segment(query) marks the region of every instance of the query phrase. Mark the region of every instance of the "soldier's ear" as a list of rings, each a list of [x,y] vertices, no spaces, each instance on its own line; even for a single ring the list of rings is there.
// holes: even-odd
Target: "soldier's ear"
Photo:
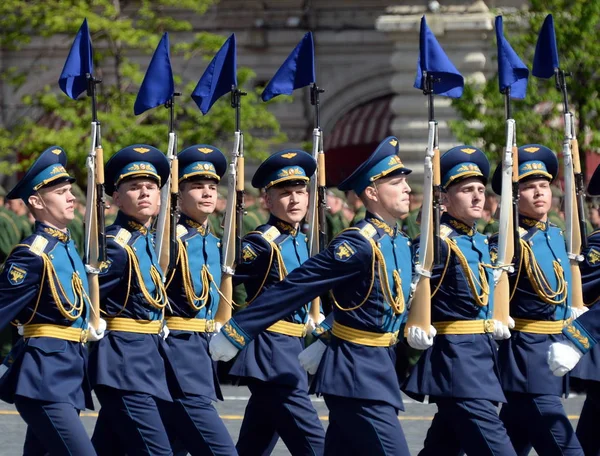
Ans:
[[[378,193],[376,188],[374,185],[370,185],[366,187],[364,191],[365,197],[369,200],[376,202],[378,201]]]
[[[34,209],[39,210],[45,209],[45,205],[42,198],[41,197],[38,193],[36,193],[28,197],[28,205]]]

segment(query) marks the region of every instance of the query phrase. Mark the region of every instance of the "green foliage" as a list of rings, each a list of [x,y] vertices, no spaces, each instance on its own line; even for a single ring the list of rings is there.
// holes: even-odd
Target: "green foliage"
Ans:
[[[177,89],[184,95],[176,99],[176,130],[179,138],[179,149],[195,143],[210,143],[220,146],[227,156],[234,132],[234,113],[228,95],[217,101],[208,114],[204,117],[190,97],[198,79],[184,85],[178,76],[177,58],[210,60],[226,38],[204,32],[191,36],[192,24],[186,18],[196,14],[203,14],[216,0],[55,0],[1,0],[0,5],[0,48],[16,52],[29,44],[35,35],[47,39],[59,38],[65,59],[70,45],[83,19],[87,17],[94,48],[94,75],[104,81],[98,87],[98,117],[102,125],[102,138],[106,159],[121,148],[134,143],[148,143],[167,150],[169,110],[158,107],[136,117],[133,113],[133,105],[152,53],[165,30],[171,33],[171,53]],[[84,162],[90,146],[91,103],[84,93],[76,102],[63,94],[57,85],[44,87],[41,92],[23,97],[22,103],[29,108],[27,112],[40,113],[35,118],[28,116],[10,121],[10,125],[0,129],[0,173],[7,174],[26,168],[40,151],[56,143],[67,151],[70,169],[82,185],[85,181]],[[253,87],[254,72],[246,68],[238,68],[238,84],[248,95],[242,98],[241,126],[244,133],[245,152],[249,157],[264,158],[271,145],[286,140],[277,121],[260,100],[260,88]],[[36,75],[27,73],[21,68],[8,68],[1,77],[17,89]],[[141,52],[149,55],[141,67],[127,57]],[[18,164],[13,161],[16,150],[21,158]]]
[[[505,35],[522,60],[531,68],[538,34],[547,13],[553,13],[561,69],[569,71],[573,74],[567,79],[570,109],[574,113],[577,124],[577,132],[582,152],[597,149],[600,145],[600,76],[598,69],[600,50],[597,45],[598,30],[600,23],[600,2],[584,0],[530,0],[530,10],[505,17]],[[505,144],[504,121],[504,97],[499,92],[497,74],[480,87],[467,83],[463,97],[453,101],[453,105],[465,121],[451,122],[451,129],[461,142],[482,145],[492,160],[498,161],[500,151]],[[561,150],[564,133],[562,119],[562,96],[555,87],[554,80],[540,80],[530,75],[526,100],[512,100],[513,118],[517,121],[517,144],[536,143],[544,144],[557,151]]]

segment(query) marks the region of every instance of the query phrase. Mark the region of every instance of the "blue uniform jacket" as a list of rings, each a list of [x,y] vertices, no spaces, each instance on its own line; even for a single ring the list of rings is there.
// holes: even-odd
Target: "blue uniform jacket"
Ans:
[[[493,315],[493,274],[487,237],[477,232],[476,228],[468,226],[446,213],[442,216],[440,233],[442,237],[441,264],[433,267],[431,282],[432,296],[431,323],[466,320],[482,320],[491,319]],[[433,346],[422,353],[421,358],[402,388],[409,396],[422,401],[426,395],[431,396],[430,401],[435,401],[436,397],[467,399],[485,399],[497,402],[504,402],[505,398],[500,383],[496,352],[497,346],[491,335],[487,334],[447,335],[438,334],[435,338]],[[476,294],[484,297],[487,291],[487,305],[479,305],[467,280],[467,273],[457,255],[457,251],[461,252],[468,267],[475,278]],[[483,290],[481,285],[486,280],[490,290]]]
[[[162,320],[163,310],[152,304],[148,298],[157,299],[158,306],[166,304],[166,296],[160,296],[160,287],[156,285],[162,282],[162,274],[154,248],[153,234],[136,221],[119,212],[114,224],[107,228],[107,263],[102,265],[99,277],[101,300],[101,309],[104,318],[118,317],[139,320]],[[93,386],[102,385],[123,390],[145,393],[164,400],[171,400],[168,383],[174,391],[180,391],[169,356],[171,351],[161,336],[156,334],[143,334],[119,331],[108,331],[105,337],[94,345],[90,354],[90,375]]]
[[[72,240],[67,234],[44,224],[37,222],[33,233],[14,248],[3,266],[0,276],[0,330],[12,321],[25,325],[48,324],[87,329],[89,314],[89,289],[84,266]],[[93,408],[90,385],[87,376],[87,349],[82,343],[47,337],[20,339],[0,368],[4,372],[0,378],[0,399],[13,403],[15,395],[51,402],[66,402],[78,409]]]
[[[166,310],[167,316],[213,320],[219,305],[219,294],[217,289],[221,281],[221,245],[219,239],[211,233],[209,227],[204,227],[182,213],[177,228],[178,246],[176,267],[167,280],[167,289],[170,305]],[[170,334],[166,341],[171,349],[171,360],[176,368],[180,385],[186,394],[204,396],[214,401],[222,398],[216,370],[216,362],[212,361],[208,351],[208,346],[212,333],[170,330]]]
[[[509,275],[511,295],[510,314],[512,318],[540,321],[554,321],[567,320],[571,314],[571,287],[567,286],[568,291],[551,298],[561,304],[552,304],[544,300],[536,291],[537,286],[541,291],[542,295],[553,294],[559,289],[559,283],[571,284],[571,276],[563,232],[553,224],[520,217],[521,254],[513,272]],[[501,341],[498,353],[502,384],[504,391],[523,393],[559,395],[568,393],[567,382],[562,378],[554,376],[547,367],[547,352],[550,344],[564,339],[563,334],[536,334],[511,330],[511,338]],[[533,278],[527,273],[536,269],[544,275],[540,276],[532,274]],[[497,248],[494,236],[491,241],[493,253]],[[555,265],[559,268],[557,277]],[[531,283],[534,279],[536,287]]]
[[[292,226],[272,215],[267,224],[259,226],[255,231],[249,233],[244,237],[242,254],[243,263],[237,266],[233,284],[243,283],[247,293],[250,313],[254,310],[258,297],[277,283],[308,259],[307,237]],[[304,348],[304,338],[267,331],[263,331],[258,334],[239,355],[229,373],[241,379],[248,377],[308,390],[307,375],[298,362],[297,357]],[[308,316],[308,300],[294,302],[295,306],[279,319],[298,324],[306,324]],[[284,305],[284,299],[279,299],[277,305]]]
[[[584,261],[580,263],[580,267],[582,279],[584,303],[590,307],[590,311],[598,312],[600,308],[597,304],[600,299],[600,230],[597,230],[588,237],[588,246],[587,250],[583,252],[584,257]],[[571,377],[587,380],[600,381],[600,347],[595,347],[584,356],[571,373]]]
[[[275,284],[258,297],[249,309],[240,312],[223,328],[223,334],[239,348],[244,348],[269,325],[331,289],[336,302],[333,312],[334,321],[354,329],[376,333],[398,332],[405,319],[412,275],[412,259],[410,242],[407,237],[372,214],[367,213],[366,218],[354,227],[339,234],[324,251],[306,261],[302,266],[289,274],[284,281]],[[366,346],[331,337],[310,392],[360,399],[381,401],[390,404],[397,409],[403,409],[399,385],[395,371],[395,348]]]

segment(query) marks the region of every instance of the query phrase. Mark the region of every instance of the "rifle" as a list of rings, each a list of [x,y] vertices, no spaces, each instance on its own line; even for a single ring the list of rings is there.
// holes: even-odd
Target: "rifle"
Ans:
[[[85,229],[84,240],[84,262],[87,274],[90,292],[90,299],[92,306],[92,312],[90,320],[91,325],[95,328],[99,328],[100,310],[100,293],[98,276],[101,264],[106,261],[105,209],[104,188],[104,174],[103,151],[101,143],[101,127],[97,117],[96,92],[96,85],[102,81],[87,73],[87,79],[88,83],[87,94],[91,99],[92,104],[91,143],[90,151],[86,160],[87,178],[86,211],[84,222]]]
[[[216,315],[214,320],[222,324],[229,320],[232,314],[233,278],[235,265],[241,263],[241,248],[243,232],[243,218],[245,210],[244,195],[244,185],[245,181],[244,170],[244,158],[243,133],[240,128],[241,97],[247,94],[235,86],[231,88],[231,105],[235,110],[235,131],[234,142],[228,174],[228,192],[224,225],[224,233],[222,239],[222,275],[220,287],[221,297]]]
[[[575,132],[574,117],[569,109],[566,79],[570,74],[560,68],[553,18],[550,13],[546,18],[539,34],[534,56],[533,73],[536,77],[546,79],[550,78],[554,75],[556,89],[561,93],[563,101],[563,113],[565,130],[562,153],[563,157],[563,169],[565,184],[565,211],[567,243],[567,252],[570,262],[572,294],[572,307],[583,308],[583,300],[581,276],[578,263],[584,259],[580,252],[587,247],[586,223],[584,205],[585,192],[579,154],[578,143]]]
[[[175,97],[181,94],[175,91],[170,99],[165,103],[165,107],[170,110],[170,119],[168,147],[166,156],[170,163],[170,175],[168,181],[161,189],[160,199],[161,203],[160,211],[157,219],[156,240],[156,252],[159,259],[159,263],[166,279],[170,270],[175,267],[177,243],[176,230],[178,215],[178,162],[176,153],[177,149],[177,136],[174,126],[175,121],[174,116],[174,103]]]
[[[431,271],[434,264],[440,264],[440,244],[441,240],[439,235],[441,212],[440,194],[441,190],[440,156],[439,145],[438,124],[435,120],[433,98],[433,86],[436,80],[431,72],[423,71],[423,92],[428,98],[429,121],[428,126],[428,138],[424,166],[423,204],[421,210],[421,233],[419,253],[419,260],[415,267],[417,274],[416,278],[412,285],[414,292],[406,327],[417,326],[429,333],[431,322]]]
[[[325,91],[318,87],[315,82],[310,84],[311,103],[315,108],[315,126],[313,130],[313,146],[312,155],[317,163],[317,170],[311,177],[309,187],[310,198],[307,219],[310,231],[309,236],[309,256],[314,256],[327,246],[326,216],[326,185],[325,156],[323,148],[323,136],[320,124],[320,104],[319,95]],[[310,311],[310,316],[316,324],[320,314],[320,298],[316,298],[311,302]]]
[[[516,144],[516,124],[512,116],[510,104],[510,85],[502,91],[505,97],[506,138],[502,161],[502,170],[501,191],[497,262],[498,268],[494,270],[494,310],[493,318],[504,324],[508,324],[510,309],[510,290],[508,273],[511,271],[513,258],[518,257],[520,250],[520,237],[518,231],[519,224],[518,219],[518,204],[519,198],[518,175],[518,152]]]
[[[584,308],[581,274],[579,264],[584,259],[580,252],[587,247],[586,218],[585,219],[584,201],[585,193],[577,139],[575,134],[574,117],[569,108],[566,78],[569,74],[557,67],[555,71],[556,88],[563,94],[563,114],[565,131],[562,150],[565,193],[565,200],[564,200],[567,242],[567,253],[570,261],[572,296],[572,307]]]

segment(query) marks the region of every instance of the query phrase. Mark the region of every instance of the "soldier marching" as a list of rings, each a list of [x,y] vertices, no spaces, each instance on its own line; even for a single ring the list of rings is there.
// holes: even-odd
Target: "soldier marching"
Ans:
[[[539,454],[595,455],[600,451],[595,421],[600,414],[600,369],[598,365],[600,236],[597,230],[586,239],[578,150],[565,100],[564,170],[551,146],[528,144],[517,147],[514,122],[507,107],[507,144],[494,174],[484,150],[459,144],[440,154],[432,95],[460,96],[464,82],[423,21],[417,87],[429,96],[429,135],[424,167],[422,207],[414,207],[411,170],[402,161],[402,138],[391,136],[383,139],[335,189],[325,189],[324,153],[319,118],[319,88],[315,82],[313,34],[306,35],[266,88],[263,100],[309,85],[314,112],[313,155],[297,148],[276,152],[258,166],[245,201],[243,136],[240,127],[241,91],[234,80],[204,86],[206,72],[192,96],[205,115],[218,97],[231,92],[237,122],[231,160],[212,144],[194,144],[178,150],[172,110],[168,154],[149,144],[135,144],[119,150],[104,165],[91,66],[79,86],[60,86],[73,99],[87,89],[93,104],[92,147],[88,156],[88,187],[79,195],[67,167],[66,152],[57,145],[44,150],[5,197],[12,211],[0,210],[2,265],[0,276],[0,329],[12,348],[0,367],[0,399],[14,405],[27,425],[23,454],[76,455],[237,455],[271,454],[280,438],[292,455],[410,455],[406,437],[397,415],[404,410],[402,393],[438,407],[420,455],[527,455],[533,447]],[[227,374],[251,392],[239,435],[232,437],[213,404],[222,398],[217,365],[235,359]],[[573,430],[560,398],[568,395],[570,376],[585,380],[588,394],[577,430]],[[562,174],[564,179],[565,227],[553,224],[552,184]],[[409,346],[420,354],[406,379],[396,376],[397,344]],[[91,439],[86,432],[78,414],[93,407],[92,389],[101,405]],[[313,394],[323,397],[330,413],[326,429],[310,400]],[[236,39],[232,35],[208,69],[223,68]],[[118,209],[113,223],[104,223],[104,192]],[[589,183],[588,194],[600,196],[600,166]],[[509,106],[519,81],[518,77],[503,88]],[[173,110],[174,88],[159,101]],[[137,100],[153,98],[145,86]],[[498,21],[499,46],[507,46]],[[145,77],[151,79],[161,70],[151,68]],[[23,216],[30,213],[34,229]]]

